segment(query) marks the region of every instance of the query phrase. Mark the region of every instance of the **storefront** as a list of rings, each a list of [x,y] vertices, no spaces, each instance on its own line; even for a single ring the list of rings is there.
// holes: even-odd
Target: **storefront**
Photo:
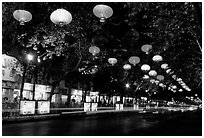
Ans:
[[[51,86],[36,84],[35,85],[35,98],[33,99],[38,100],[48,100],[49,94],[51,91]],[[34,100],[32,99],[33,97],[33,84],[29,83],[24,83],[23,95],[23,99],[28,100]]]
[[[16,58],[3,54],[2,57],[2,100],[3,98],[2,102],[5,103],[11,103],[15,102],[19,95],[19,92],[13,90],[18,89],[20,88],[20,83],[22,72],[22,68],[20,64],[17,60]]]

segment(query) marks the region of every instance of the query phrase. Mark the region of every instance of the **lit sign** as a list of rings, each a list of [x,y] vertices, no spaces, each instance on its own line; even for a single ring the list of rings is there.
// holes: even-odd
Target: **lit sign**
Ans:
[[[38,101],[38,113],[41,114],[46,114],[50,112],[50,102],[48,101]]]
[[[85,112],[90,111],[91,105],[91,103],[84,103],[84,110]]]
[[[97,108],[98,104],[96,103],[92,103],[91,106],[91,111],[97,111]]]
[[[24,115],[29,114],[35,114],[35,101],[21,101],[20,104],[20,114]]]

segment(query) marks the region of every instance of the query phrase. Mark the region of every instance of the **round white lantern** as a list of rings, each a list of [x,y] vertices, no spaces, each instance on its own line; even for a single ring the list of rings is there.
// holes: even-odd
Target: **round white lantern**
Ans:
[[[145,71],[149,71],[150,70],[150,66],[146,64],[144,64],[141,66],[141,70]]]
[[[134,65],[134,66],[140,62],[140,58],[136,56],[132,56],[129,58],[129,62]]]
[[[155,79],[151,79],[150,82],[153,83],[155,82]]]
[[[152,49],[152,45],[151,45],[145,44],[147,45],[143,45],[141,48],[141,50],[147,54],[148,54],[151,49]]]
[[[164,59],[159,55],[155,55],[152,59],[153,61],[158,62],[162,61]]]
[[[92,46],[89,48],[89,52],[93,54],[91,55],[95,55],[99,53],[100,52],[100,48],[99,48],[96,46]]]
[[[148,75],[144,75],[143,78],[144,79],[149,79],[149,76]]]
[[[131,65],[127,64],[126,64],[122,67],[126,70],[127,70],[131,69]]]
[[[168,68],[168,64],[164,63],[166,64],[162,64],[161,67],[163,69],[167,69]]]
[[[167,74],[170,73],[171,69],[169,69],[167,70],[166,71]]]
[[[20,22],[20,25],[25,25],[25,22],[29,22],[32,18],[32,14],[29,12],[25,10],[15,10],[13,14],[14,18]]]
[[[55,11],[51,13],[50,18],[51,21],[55,24],[60,25],[58,26],[63,26],[70,23],[72,21],[72,17],[71,13],[64,9],[59,9],[55,10]]]
[[[100,4],[101,5],[97,5],[93,8],[93,12],[96,17],[100,18],[100,22],[105,22],[105,18],[106,19],[112,16],[113,15],[113,11],[112,8],[106,5]]]
[[[149,76],[156,76],[157,74],[158,73],[154,70],[152,70],[149,72]]]
[[[161,81],[164,80],[164,76],[162,75],[157,75],[157,79]]]
[[[118,63],[117,62],[117,59],[115,58],[109,58],[108,61],[110,64],[114,66],[114,64]]]

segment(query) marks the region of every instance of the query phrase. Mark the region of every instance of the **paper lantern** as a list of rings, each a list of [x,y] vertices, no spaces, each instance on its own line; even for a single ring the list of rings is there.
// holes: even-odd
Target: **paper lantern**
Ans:
[[[140,58],[136,56],[132,56],[129,58],[129,62],[134,65],[134,66],[140,62]]]
[[[24,25],[26,23],[24,22],[29,22],[32,18],[32,14],[29,12],[25,10],[15,10],[13,14],[14,18],[20,22],[20,25]]]
[[[149,76],[156,76],[157,74],[158,73],[154,70],[152,70],[149,72]]]
[[[155,79],[151,79],[150,82],[153,83],[155,82]]]
[[[149,71],[150,70],[150,66],[146,64],[145,64],[141,66],[141,70],[145,71]]]
[[[148,75],[144,75],[143,78],[144,79],[149,79],[149,76]]]
[[[115,58],[109,58],[108,61],[111,65],[113,65],[117,63],[117,59]]]
[[[164,59],[159,55],[155,55],[152,59],[153,61],[158,62],[162,61]]]
[[[60,25],[58,26],[63,26],[70,23],[72,21],[72,17],[71,13],[64,9],[59,9],[55,10],[55,11],[51,13],[50,18],[51,21],[55,24]]]
[[[112,8],[106,5],[105,5],[99,4],[101,5],[97,5],[93,8],[93,12],[96,17],[100,18],[100,22],[105,22],[105,20],[113,15],[113,11]]]
[[[100,48],[99,48],[96,46],[92,46],[89,48],[89,52],[93,54],[91,55],[95,55],[99,53],[100,52]]]
[[[126,70],[127,70],[131,69],[131,65],[127,64],[126,64],[122,67]]]
[[[168,68],[168,64],[164,63],[166,64],[162,64],[161,67],[163,69],[167,69]]]
[[[169,69],[167,70],[166,71],[167,74],[170,73],[171,69]]]
[[[149,52],[152,48],[152,46],[147,44],[145,46],[144,44],[141,48],[141,50],[147,54],[149,53]]]
[[[172,86],[173,89],[177,89],[177,86],[175,85]]]
[[[157,79],[161,81],[164,80],[164,76],[162,75],[157,75]]]

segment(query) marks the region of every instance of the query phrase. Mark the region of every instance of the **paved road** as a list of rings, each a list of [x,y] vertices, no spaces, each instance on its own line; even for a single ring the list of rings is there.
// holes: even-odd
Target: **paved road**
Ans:
[[[122,115],[117,115],[117,114],[109,116],[92,116],[80,118],[67,119],[49,120],[30,122],[24,122],[8,124],[2,124],[2,132],[3,136],[126,136],[130,135],[135,136],[158,136],[156,135],[165,136],[187,136],[202,135],[202,117],[201,113],[193,112],[191,113],[186,113],[180,117],[175,118],[171,119],[151,118],[144,118],[144,116],[140,114],[133,113]]]

